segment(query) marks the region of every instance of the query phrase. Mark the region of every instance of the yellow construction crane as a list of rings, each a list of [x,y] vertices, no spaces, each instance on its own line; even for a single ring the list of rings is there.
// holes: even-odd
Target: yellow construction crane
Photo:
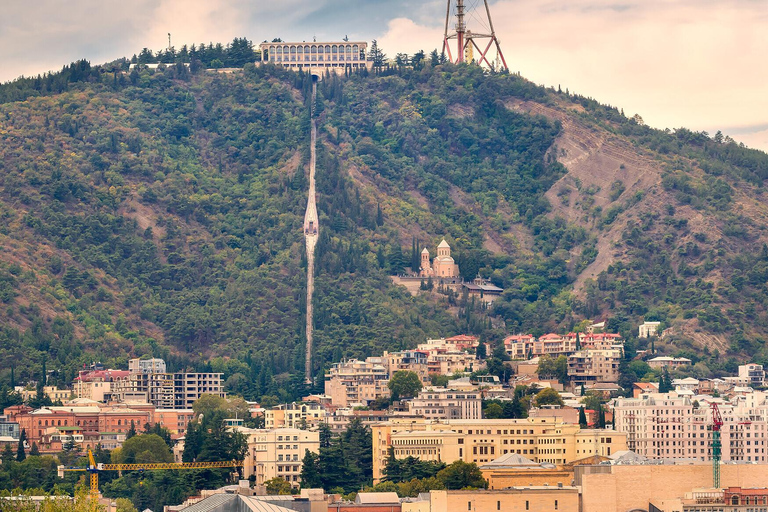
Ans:
[[[243,461],[223,461],[201,462],[175,463],[96,463],[91,450],[89,448],[88,453],[89,464],[86,468],[78,467],[70,467],[58,466],[58,475],[62,479],[65,471],[85,471],[89,473],[90,487],[90,494],[93,500],[97,500],[99,495],[98,482],[98,474],[102,471],[152,470],[161,470],[174,469],[178,470],[193,469],[205,469],[226,468],[243,467]]]

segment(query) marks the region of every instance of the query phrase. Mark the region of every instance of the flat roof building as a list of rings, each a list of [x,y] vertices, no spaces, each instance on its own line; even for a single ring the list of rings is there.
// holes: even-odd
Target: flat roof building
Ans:
[[[262,62],[267,62],[293,70],[302,70],[314,74],[323,74],[327,71],[336,73],[343,72],[347,69],[372,68],[372,62],[366,59],[367,42],[340,41],[338,42],[266,42],[261,44]]]

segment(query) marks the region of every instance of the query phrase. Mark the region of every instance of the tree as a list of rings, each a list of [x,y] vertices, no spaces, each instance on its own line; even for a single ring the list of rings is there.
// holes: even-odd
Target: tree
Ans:
[[[598,408],[597,428],[602,429],[606,428],[605,410],[604,410],[602,403]]]
[[[437,478],[445,485],[446,489],[455,490],[469,488],[479,488],[486,489],[489,483],[483,478],[482,473],[479,468],[475,463],[467,463],[461,460],[457,460],[444,469],[437,473]]]
[[[483,416],[487,419],[499,419],[504,418],[504,413],[503,409],[501,405],[497,403],[491,403],[483,410]]]
[[[534,400],[534,404],[538,407],[545,405],[558,405],[562,406],[564,402],[557,391],[552,388],[544,388],[536,394]]]
[[[130,500],[126,498],[118,498],[115,500],[116,508],[116,512],[139,512]]]
[[[122,448],[113,450],[111,457],[113,463],[141,463],[164,462],[173,462],[173,456],[168,446],[162,438],[155,434],[138,434],[123,443]],[[221,459],[224,460],[232,460],[230,459]]]
[[[548,355],[540,357],[540,360],[537,372],[538,376],[543,379],[557,379],[560,383],[564,384],[568,382],[567,367],[567,359],[563,354],[555,358]]]
[[[40,452],[38,446],[36,442],[33,442],[31,447],[30,456],[40,456]]]
[[[19,462],[25,461],[26,457],[25,447],[24,445],[27,439],[26,429],[22,429],[17,447],[16,460]]]
[[[137,435],[136,429],[135,427],[134,420],[131,420],[130,428],[129,429],[126,435],[126,440],[130,439]]]
[[[267,495],[288,495],[292,493],[292,488],[290,483],[284,479],[280,477],[275,477],[265,482],[266,491]]]
[[[317,488],[322,486],[322,479],[320,474],[319,455],[307,449],[304,457],[302,461],[302,467],[300,476],[302,488]]]
[[[15,460],[13,451],[10,443],[6,443],[3,450],[2,455],[2,464],[5,469],[10,466],[11,462]]]
[[[402,371],[396,371],[391,378],[387,385],[391,392],[392,399],[397,400],[402,397],[413,398],[422,388],[422,384],[417,373],[410,371],[404,370]]]
[[[487,356],[487,347],[485,343],[481,342],[477,344],[476,351],[476,356],[478,360],[484,360]]]
[[[585,412],[584,406],[579,407],[579,427],[583,429],[588,427],[588,424]]]
[[[379,48],[377,40],[373,39],[369,52],[368,58],[372,63],[372,67],[375,72],[380,72],[384,64],[386,57],[383,51]]]

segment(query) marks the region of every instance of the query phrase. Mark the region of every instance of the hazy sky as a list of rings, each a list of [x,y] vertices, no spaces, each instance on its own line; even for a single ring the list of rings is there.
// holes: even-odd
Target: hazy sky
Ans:
[[[491,12],[509,67],[537,83],[561,87],[622,108],[628,116],[638,112],[649,125],[661,128],[686,127],[713,133],[719,129],[748,145],[768,151],[768,0],[491,0]],[[32,1],[4,0],[0,1],[0,82],[53,69],[82,57],[95,64],[138,53],[144,46],[154,50],[167,46],[167,33],[171,32],[174,46],[203,42],[227,42],[242,35],[257,42],[278,37],[287,40],[336,40],[348,35],[352,40],[377,40],[389,56],[441,47],[446,2],[441,0],[167,0],[38,0]],[[482,1],[465,0],[470,7]]]

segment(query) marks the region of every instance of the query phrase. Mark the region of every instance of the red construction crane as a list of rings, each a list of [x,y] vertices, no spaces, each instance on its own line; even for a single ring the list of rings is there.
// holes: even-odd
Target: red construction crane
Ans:
[[[720,489],[720,478],[721,442],[720,431],[723,424],[722,416],[716,403],[711,403],[712,417],[712,440],[711,447],[712,451],[713,473],[713,488]]]

